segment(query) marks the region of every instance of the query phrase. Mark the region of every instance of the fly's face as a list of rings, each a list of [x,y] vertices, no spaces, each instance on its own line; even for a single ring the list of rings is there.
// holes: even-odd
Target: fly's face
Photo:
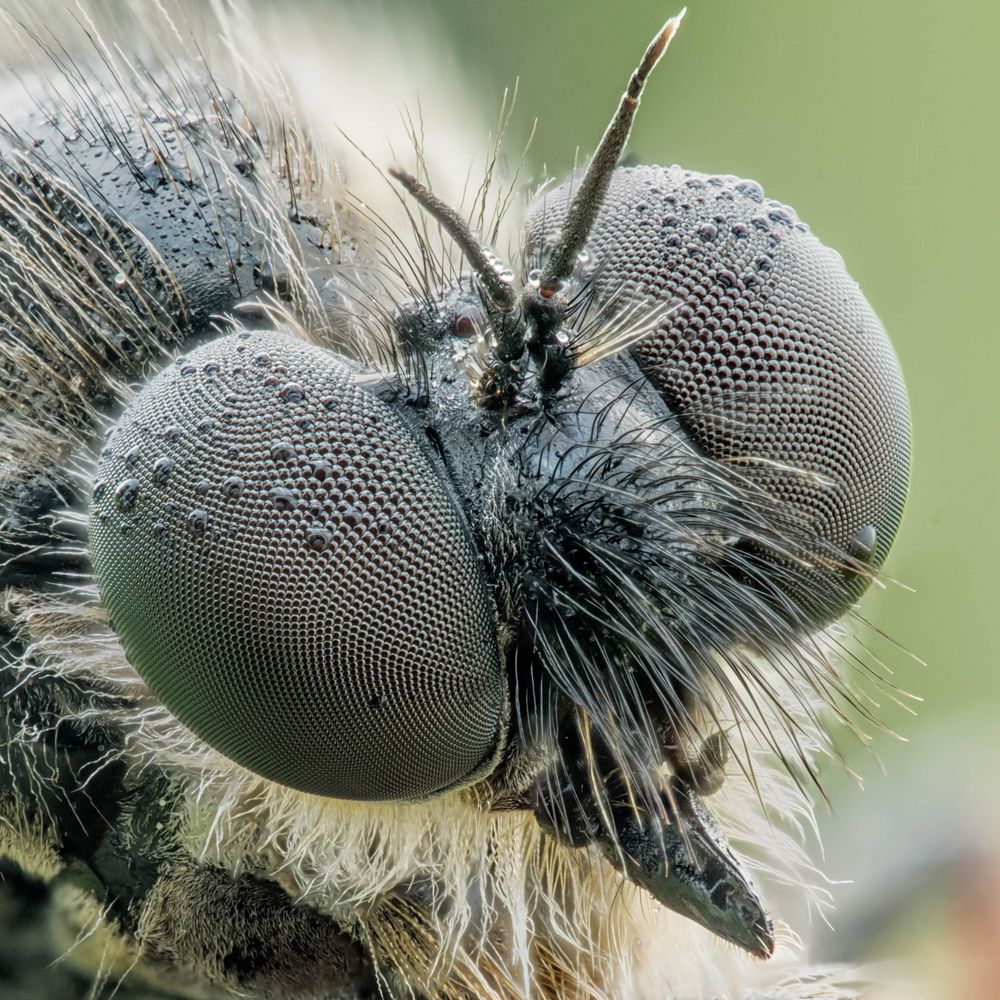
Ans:
[[[466,789],[469,810],[525,813],[561,849],[589,851],[661,902],[756,956],[771,955],[775,934],[757,889],[704,801],[721,787],[745,726],[782,757],[808,758],[784,699],[832,704],[849,695],[812,636],[849,611],[882,564],[900,520],[908,470],[908,411],[900,373],[885,332],[838,257],[752,182],[669,167],[617,167],[646,80],[678,28],[675,18],[650,43],[583,178],[540,194],[527,213],[521,259],[508,268],[429,187],[399,168],[390,172],[455,241],[469,267],[460,278],[354,320],[379,343],[394,342],[395,362],[357,361],[315,344],[291,316],[252,330],[239,325],[181,355],[146,382],[117,418],[99,455],[88,512],[89,554],[101,601],[127,659],[165,708],[210,749],[277,786],[335,800],[418,805]]]

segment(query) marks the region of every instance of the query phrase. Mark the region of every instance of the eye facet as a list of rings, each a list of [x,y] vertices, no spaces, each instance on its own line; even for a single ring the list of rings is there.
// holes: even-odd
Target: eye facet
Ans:
[[[495,615],[463,516],[410,428],[390,406],[361,386],[343,360],[288,335],[243,333],[219,339],[183,357],[151,381],[122,414],[100,459],[90,514],[90,549],[101,594],[129,660],[171,712],[213,748],[260,775],[300,790],[347,799],[387,800],[425,797],[474,779],[491,767],[500,747],[508,700],[496,638]]]
[[[785,524],[795,526],[793,545],[805,562],[782,576],[782,587],[817,625],[838,618],[860,594],[888,552],[901,517],[908,480],[909,420],[906,394],[895,354],[877,317],[835,253],[821,244],[788,208],[765,198],[758,184],[729,177],[713,177],[675,167],[638,167],[616,170],[588,244],[600,298],[616,295],[621,307],[678,300],[682,305],[632,349],[636,359],[698,446],[710,457],[727,463],[774,502]],[[565,185],[540,197],[528,218],[529,243],[542,252],[556,239],[565,216],[570,187]]]

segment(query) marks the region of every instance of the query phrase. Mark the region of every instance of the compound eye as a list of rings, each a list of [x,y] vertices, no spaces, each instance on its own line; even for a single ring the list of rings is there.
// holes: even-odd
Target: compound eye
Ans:
[[[703,453],[730,466],[774,512],[775,532],[783,536],[773,548],[750,540],[743,551],[805,612],[809,624],[822,625],[838,617],[858,598],[886,556],[899,524],[907,489],[909,456],[909,408],[898,363],[883,327],[837,255],[812,235],[791,210],[765,198],[757,183],[663,167],[617,169],[587,248],[598,266],[596,281],[601,295],[618,294],[622,306],[679,300],[682,305],[633,348],[634,356]],[[543,247],[552,242],[565,215],[567,192],[565,187],[546,194],[528,217],[529,244]]]
[[[391,800],[423,798],[475,779],[490,770],[502,742],[507,700],[491,600],[462,514],[415,434],[391,406],[363,387],[343,359],[281,333],[243,333],[221,338],[187,355],[148,383],[121,416],[100,458],[90,514],[90,552],[101,595],[130,662],[170,712],[214,749],[261,776],[303,791],[346,799]]]

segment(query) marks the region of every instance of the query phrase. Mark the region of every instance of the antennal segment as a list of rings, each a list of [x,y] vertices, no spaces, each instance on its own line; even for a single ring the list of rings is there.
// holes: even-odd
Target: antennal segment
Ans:
[[[613,172],[619,161],[630,132],[638,107],[641,94],[647,79],[672,40],[686,12],[686,7],[676,16],[668,20],[651,42],[638,66],[633,72],[617,109],[607,128],[570,205],[558,242],[551,252],[545,265],[539,283],[543,295],[552,293],[560,281],[571,274],[577,256],[583,248],[602,204]]]
[[[578,255],[584,248],[629,135],[645,82],[676,32],[684,15],[684,11],[668,20],[648,46],[637,68],[633,71],[615,114],[608,126],[567,211],[566,221],[541,273],[524,287],[521,298],[522,310],[529,320],[528,346],[537,369],[539,385],[546,392],[556,392],[573,371],[574,361],[569,345],[569,338],[562,329],[570,306],[564,291],[567,278],[571,275]]]
[[[398,168],[389,168],[389,174],[401,183],[420,205],[435,219],[452,238],[460,249],[495,306],[502,312],[510,312],[516,306],[516,297],[511,286],[512,273],[498,268],[496,259],[479,241],[468,225],[455,210],[445,203],[412,175]],[[504,274],[511,274],[507,279]]]

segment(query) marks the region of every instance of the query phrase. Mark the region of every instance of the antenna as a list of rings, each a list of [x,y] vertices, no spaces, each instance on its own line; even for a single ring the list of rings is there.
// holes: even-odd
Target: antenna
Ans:
[[[645,83],[674,36],[686,12],[686,8],[668,20],[650,43],[639,65],[633,72],[618,107],[607,128],[570,205],[558,242],[549,255],[540,280],[543,295],[571,274],[577,255],[582,251],[604,199],[613,171],[617,166],[631,130]]]
[[[516,303],[510,280],[503,276],[510,273],[479,241],[468,225],[456,211],[435,195],[412,175],[398,168],[390,168],[388,172],[394,178],[399,181],[427,212],[436,219],[457,244],[495,305],[503,312],[511,311]]]
[[[562,289],[590,234],[629,135],[647,79],[673,39],[687,9],[667,21],[648,46],[637,68],[633,71],[616,110],[569,205],[566,220],[538,280],[526,284],[517,298],[510,284],[512,275],[478,239],[465,221],[411,174],[396,168],[389,171],[456,242],[487,294],[493,356],[480,379],[478,403],[489,408],[505,407],[514,401],[525,376],[520,359],[529,348],[541,389],[552,393],[567,379],[574,365],[566,336],[559,333],[570,305]]]

